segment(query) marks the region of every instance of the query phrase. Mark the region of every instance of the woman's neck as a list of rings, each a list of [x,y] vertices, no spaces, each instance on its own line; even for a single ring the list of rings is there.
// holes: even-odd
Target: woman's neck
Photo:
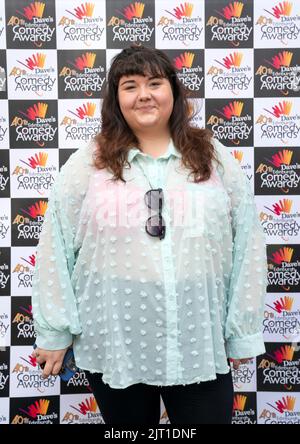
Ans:
[[[155,134],[152,136],[146,136],[138,137],[139,143],[139,145],[142,151],[146,154],[148,154],[155,158],[156,158],[162,155],[167,151],[171,136],[169,135],[171,134],[166,134],[162,136],[156,136]]]

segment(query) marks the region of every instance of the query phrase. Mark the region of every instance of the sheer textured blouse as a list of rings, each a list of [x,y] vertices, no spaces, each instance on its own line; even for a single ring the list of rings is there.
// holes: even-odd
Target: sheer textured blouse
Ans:
[[[125,183],[111,181],[113,174],[106,169],[98,170],[92,164],[93,142],[73,153],[61,169],[52,188],[37,250],[36,265],[33,280],[32,299],[33,315],[38,347],[49,350],[58,350],[73,344],[76,363],[82,369],[103,373],[103,380],[114,388],[123,388],[141,382],[152,385],[166,385],[187,384],[215,379],[217,373],[226,374],[229,370],[227,358],[250,358],[265,352],[262,333],[263,305],[267,281],[266,239],[258,217],[253,194],[249,182],[237,161],[221,143],[212,139],[223,168],[214,163],[213,173],[208,181],[195,184],[185,167],[181,163],[181,156],[171,140],[165,154],[155,158],[133,147],[128,154],[129,165],[124,168]],[[145,222],[154,212],[145,204],[144,195],[151,188],[162,188],[164,195],[162,213],[166,226],[165,238],[161,240],[146,233]]]

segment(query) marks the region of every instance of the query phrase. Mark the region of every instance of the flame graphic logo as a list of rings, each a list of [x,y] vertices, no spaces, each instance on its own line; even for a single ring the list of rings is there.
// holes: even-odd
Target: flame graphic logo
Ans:
[[[30,70],[34,70],[36,68],[43,68],[45,64],[46,56],[46,54],[39,53],[35,53],[37,54],[34,54],[30,57],[26,59],[26,63],[25,64],[20,61],[17,62],[21,64],[24,66],[28,69]]]
[[[292,159],[293,153],[291,150],[284,149],[284,150],[278,152],[272,156],[272,160],[271,162],[274,166],[279,167],[283,164],[288,165],[290,165]]]
[[[245,406],[247,399],[247,397],[243,395],[235,395],[234,398],[233,410],[245,411]]]
[[[278,200],[280,201],[274,204],[273,205],[273,209],[269,209],[268,207],[265,207],[273,213],[279,216],[282,213],[289,213],[291,212],[292,202],[293,204],[292,200],[288,199],[284,199],[282,200]]]
[[[234,150],[233,153],[234,158],[238,160],[240,164],[242,161],[243,157],[243,153],[242,151]]]
[[[287,396],[285,397],[284,397],[280,400],[276,402],[276,410],[281,413],[282,413],[285,411],[294,411],[296,399],[295,397]]]
[[[282,346],[279,350],[274,351],[274,356],[271,357],[274,359],[280,364],[285,360],[288,361],[292,361],[294,355],[295,349],[295,348],[291,346],[285,345],[286,346]]]
[[[226,19],[229,20],[233,17],[240,18],[241,15],[243,10],[244,5],[242,2],[234,1],[233,3],[229,3],[226,7],[223,8],[221,13],[219,12],[217,13]]]
[[[291,2],[285,1],[280,3],[271,9],[274,12],[267,11],[269,10],[264,9],[267,13],[278,19],[282,16],[290,16],[292,12],[292,8],[293,6]]]
[[[272,260],[275,264],[280,265],[281,265],[282,262],[291,262],[291,260],[293,253],[293,248],[285,247],[281,248],[279,250],[272,254]]]
[[[271,305],[265,304],[268,306],[278,313],[280,314],[281,313],[284,311],[291,311],[293,306],[294,300],[292,297],[285,296],[284,298],[281,298],[275,301],[274,303],[274,307],[270,306]]]
[[[28,118],[33,121],[37,118],[45,118],[48,106],[46,103],[38,102],[39,103],[35,104],[27,109],[26,113],[21,112],[21,114],[25,115]]]
[[[223,59],[223,63],[217,60],[214,60],[218,63],[227,69],[229,69],[232,67],[239,67],[243,58],[243,54],[238,52],[235,52],[224,58]]]
[[[218,111],[216,111],[228,120],[229,120],[233,117],[231,116],[241,116],[242,111],[243,109],[244,103],[240,101],[232,101],[234,102],[230,102],[229,104],[222,108],[222,112]]]
[[[72,65],[74,66],[81,71],[83,71],[85,67],[86,68],[93,68],[94,66],[95,61],[96,57],[96,53],[86,52],[87,53],[83,54],[75,59],[75,64]]]
[[[45,167],[47,163],[48,155],[47,153],[39,152],[32,156],[27,159],[27,162],[23,161],[22,162],[27,165],[31,167],[32,169],[36,169],[37,166],[40,166]]]
[[[31,21],[34,18],[32,17],[42,18],[43,16],[44,11],[45,7],[45,3],[41,2],[34,2],[32,3],[26,7],[23,8],[23,13],[19,11],[17,11],[18,13],[27,19]]]
[[[46,201],[41,201],[37,202],[33,205],[29,207],[28,211],[24,209],[21,210],[26,214],[27,214],[32,218],[34,219],[38,217],[39,216],[44,216],[45,213],[48,205]]]
[[[120,11],[116,11],[118,12],[124,17],[128,20],[130,20],[130,21],[134,18],[142,18],[143,16],[145,6],[144,3],[140,2],[135,2],[123,8],[123,12]]]
[[[281,66],[289,67],[290,66],[293,55],[293,53],[289,51],[281,51],[283,52],[279,52],[276,56],[272,57],[272,63],[268,62],[270,65],[277,69],[280,69]]]
[[[68,111],[73,114],[77,117],[82,120],[83,119],[86,117],[93,117],[96,109],[96,104],[88,102],[87,104],[84,104],[80,107],[76,109],[76,113],[73,113],[72,111]]]
[[[292,102],[284,101],[282,102],[279,103],[279,104],[272,107],[272,111],[265,109],[264,110],[271,114],[275,117],[278,118],[282,115],[286,115],[286,116],[290,115],[292,108]]]
[[[94,8],[95,7],[94,3],[87,2],[86,1],[84,5],[82,2],[81,6],[74,8],[74,12],[66,10],[66,12],[67,12],[74,16],[78,19],[81,20],[85,17],[91,17],[93,16]]]
[[[71,406],[73,408],[80,413],[84,415],[85,415],[89,412],[96,412],[97,408],[97,403],[94,397],[93,396],[88,399],[87,397],[86,400],[79,404],[79,410],[77,407]]]
[[[195,56],[193,53],[189,52],[184,52],[184,53],[174,59],[174,66],[179,70],[183,68],[184,67],[191,68],[193,63],[194,57]]]
[[[192,3],[185,2],[184,4],[182,3],[178,6],[173,9],[173,12],[167,11],[166,9],[166,11],[177,19],[182,19],[182,17],[191,17],[194,6]]]
[[[27,415],[34,419],[40,414],[41,415],[45,415],[47,414],[50,402],[49,400],[43,399],[39,399],[41,400],[37,401],[29,406],[27,411],[22,409],[18,409]]]

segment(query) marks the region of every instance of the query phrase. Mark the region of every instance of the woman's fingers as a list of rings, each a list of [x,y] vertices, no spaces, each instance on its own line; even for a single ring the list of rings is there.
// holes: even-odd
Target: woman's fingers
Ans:
[[[62,362],[58,362],[54,364],[52,372],[52,376],[53,374],[54,376],[58,375],[60,371],[62,366]]]

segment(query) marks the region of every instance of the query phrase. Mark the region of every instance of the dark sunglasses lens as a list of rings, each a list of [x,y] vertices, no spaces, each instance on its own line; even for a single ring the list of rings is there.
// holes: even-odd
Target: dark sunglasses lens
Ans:
[[[159,203],[161,198],[162,203],[161,204],[162,207],[163,201],[163,192],[159,190],[149,190],[145,195],[145,202],[148,207],[154,210],[158,210],[160,207]]]
[[[152,236],[160,236],[164,235],[165,231],[165,223],[162,217],[163,216],[156,215],[158,216],[153,216],[149,218],[148,219],[146,223],[146,229],[148,233]]]

